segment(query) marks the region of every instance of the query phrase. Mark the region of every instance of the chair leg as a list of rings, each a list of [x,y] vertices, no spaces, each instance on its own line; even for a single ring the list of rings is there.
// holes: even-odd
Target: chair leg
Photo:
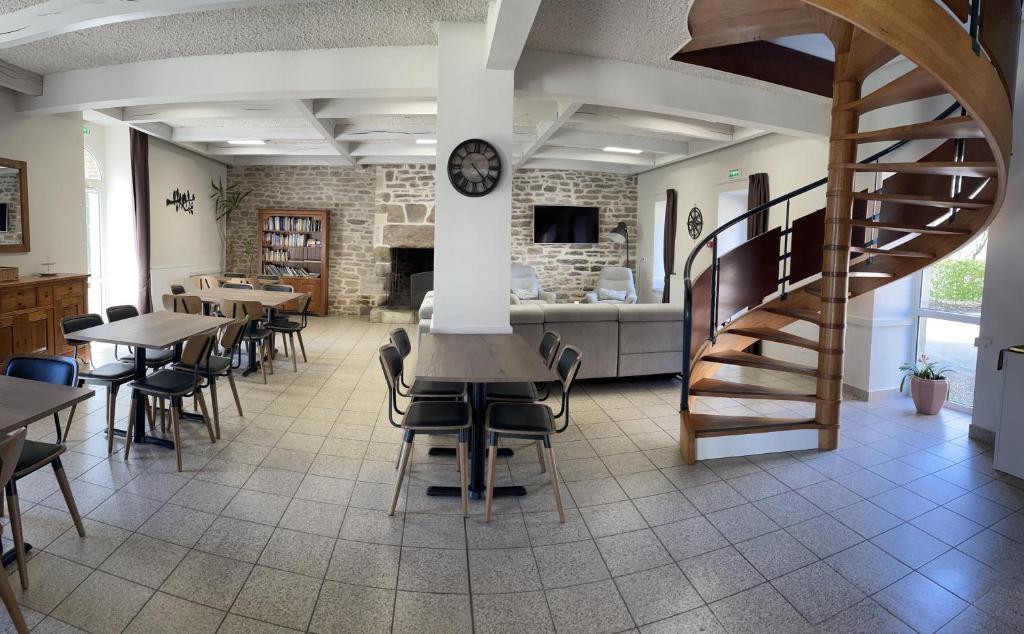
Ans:
[[[293,363],[293,371],[297,373],[297,357],[295,353],[294,336],[292,333],[289,333],[287,338],[291,345],[292,350],[291,359]],[[285,342],[285,337],[282,335],[282,342]]]
[[[216,438],[215,431],[213,426],[211,417],[208,410],[205,399],[202,394],[201,390],[196,390],[195,395],[200,407],[205,424],[207,428],[211,443],[216,443]]]
[[[264,349],[262,343],[258,343],[254,341],[252,345],[257,346],[257,353],[259,357],[260,361],[260,366],[262,374],[264,384],[267,384],[267,375],[266,364],[263,360]]]
[[[108,387],[107,400],[107,437],[108,455],[113,453],[114,432],[115,414],[115,405],[116,394],[115,389],[112,385]]]
[[[130,410],[127,428],[125,438],[124,461],[128,461],[131,448],[134,429],[136,422],[136,408],[138,396],[137,392],[133,391],[132,397],[130,401]]]
[[[65,472],[59,457],[51,463],[56,478],[66,503],[69,512],[73,519],[77,531],[80,537],[85,537],[85,530],[71,489]]]
[[[233,377],[233,373],[229,370],[227,376],[228,380],[233,396],[239,416],[243,416],[242,409],[236,385]]]
[[[485,523],[490,521],[493,498],[493,493],[497,455],[497,434],[491,433],[489,437],[487,465],[487,474],[485,508]]]
[[[18,634],[27,634],[29,630],[25,621],[19,605],[7,578],[6,574],[0,574],[0,598],[8,612]]]
[[[395,468],[396,470],[399,468],[404,450],[404,442],[399,445],[399,449],[398,454],[396,458]]]
[[[273,354],[274,352],[274,343],[272,337],[269,341],[265,338],[263,344],[264,352],[268,362],[269,366],[269,374],[273,375],[275,371]]]
[[[457,453],[460,475],[460,482],[463,516],[468,518],[468,469],[467,461],[468,447],[467,443],[468,439],[468,430],[461,430],[459,433],[459,439],[457,449]]]
[[[289,357],[288,345],[288,341],[286,336],[282,332],[282,350],[285,357]],[[294,354],[294,349],[293,352]]]
[[[303,362],[308,364],[308,358],[307,360],[306,352],[304,347],[304,343],[301,330],[296,333],[297,334],[300,347],[303,357]]]
[[[221,437],[220,433],[219,416],[219,408],[217,386],[217,377],[212,375],[208,377],[208,381],[210,389],[211,400],[211,404],[213,412],[213,422],[217,440]]]
[[[546,458],[544,454],[542,441],[538,441],[534,443],[536,449],[538,461],[540,465],[541,473],[543,473],[547,470],[546,463]]]
[[[559,514],[560,522],[564,524],[565,520],[565,514],[561,498],[555,458],[551,445],[549,436],[545,436],[543,440],[543,444],[549,460],[549,472],[557,508]]]
[[[175,447],[177,472],[183,472],[182,461],[182,452],[179,426],[180,416],[180,403],[175,405],[172,399],[171,419],[171,423]]]
[[[12,479],[6,486],[7,505],[9,510],[9,519],[12,532],[12,536],[15,546],[16,560],[18,565],[20,581],[23,590],[27,590],[29,586],[26,561],[24,549],[24,541],[20,511],[20,507],[17,490],[15,482]]]
[[[157,399],[154,397],[151,404],[149,397],[145,397],[146,415],[150,430],[155,432],[155,411],[157,404]]]
[[[408,466],[410,460],[414,436],[414,432],[407,430],[404,437],[400,461],[399,471],[389,509],[389,516],[393,516],[397,505],[401,490],[402,485]]]

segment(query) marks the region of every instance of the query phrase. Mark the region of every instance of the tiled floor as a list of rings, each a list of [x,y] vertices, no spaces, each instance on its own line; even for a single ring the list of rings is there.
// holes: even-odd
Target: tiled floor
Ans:
[[[789,632],[1024,631],[1024,490],[1021,482],[994,473],[990,451],[966,439],[967,418],[954,414],[918,418],[907,399],[845,404],[841,450],[767,455],[682,465],[676,443],[678,382],[667,380],[582,382],[573,396],[574,425],[556,439],[569,521],[560,527],[549,488],[530,448],[498,467],[501,482],[527,485],[529,497],[498,500],[494,522],[483,524],[481,502],[472,503],[470,519],[461,519],[458,499],[427,498],[426,485],[458,483],[454,463],[416,451],[409,485],[394,519],[386,515],[400,433],[387,425],[383,383],[375,353],[388,328],[353,319],[314,320],[305,337],[310,358],[297,375],[283,358],[269,384],[240,381],[246,417],[235,417],[226,383],[221,391],[223,440],[211,445],[199,424],[186,423],[185,473],[175,474],[173,451],[150,447],[134,447],[130,463],[105,455],[103,398],[93,398],[74,424],[71,448],[64,460],[88,533],[78,538],[51,473],[45,470],[19,482],[27,539],[36,547],[29,562],[31,589],[21,594],[15,572],[11,580],[37,632],[282,632],[290,629],[320,632]],[[784,403],[719,401],[712,404],[721,412],[783,412]],[[30,430],[38,437],[51,431],[40,422]]]

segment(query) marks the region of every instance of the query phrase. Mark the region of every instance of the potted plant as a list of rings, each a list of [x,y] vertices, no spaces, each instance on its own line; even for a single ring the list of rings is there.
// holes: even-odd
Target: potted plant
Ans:
[[[904,374],[899,388],[902,393],[908,377],[910,378],[910,392],[917,411],[922,414],[933,415],[938,413],[948,398],[949,388],[948,381],[946,375],[953,371],[946,367],[939,367],[937,362],[930,361],[927,355],[922,354],[919,358],[917,364],[903,364],[899,369]]]
[[[222,271],[227,265],[227,248],[226,229],[229,221],[230,215],[241,207],[242,203],[252,192],[251,190],[245,191],[239,191],[237,183],[226,186],[219,179],[215,184],[211,179],[211,186],[213,190],[209,197],[214,200],[215,216],[215,221],[222,246]]]

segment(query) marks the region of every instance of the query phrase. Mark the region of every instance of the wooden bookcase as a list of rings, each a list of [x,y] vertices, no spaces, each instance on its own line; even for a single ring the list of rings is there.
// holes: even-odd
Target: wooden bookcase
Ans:
[[[327,313],[329,238],[329,215],[328,211],[277,209],[264,209],[259,211],[258,228],[261,242],[259,274],[280,275],[283,283],[293,286],[295,292],[311,293],[310,312],[322,315]]]

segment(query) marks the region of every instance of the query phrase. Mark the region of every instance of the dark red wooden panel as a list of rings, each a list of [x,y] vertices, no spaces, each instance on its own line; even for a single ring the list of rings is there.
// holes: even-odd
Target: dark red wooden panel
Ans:
[[[782,235],[781,228],[777,227],[742,244],[720,257],[718,321],[719,325],[740,310],[759,305],[765,297],[778,290],[780,244]]]
[[[792,224],[793,231],[790,242],[791,257],[789,263],[790,284],[794,284],[809,277],[821,273],[823,258],[825,208],[795,220]]]
[[[693,285],[692,317],[693,316],[691,347],[691,360],[700,347],[709,338],[709,332],[711,297],[711,272],[710,267],[699,276]]]
[[[984,0],[981,7],[980,41],[1002,79],[1012,103],[1014,97],[1018,59],[1018,51],[1021,16],[1021,0]]]

